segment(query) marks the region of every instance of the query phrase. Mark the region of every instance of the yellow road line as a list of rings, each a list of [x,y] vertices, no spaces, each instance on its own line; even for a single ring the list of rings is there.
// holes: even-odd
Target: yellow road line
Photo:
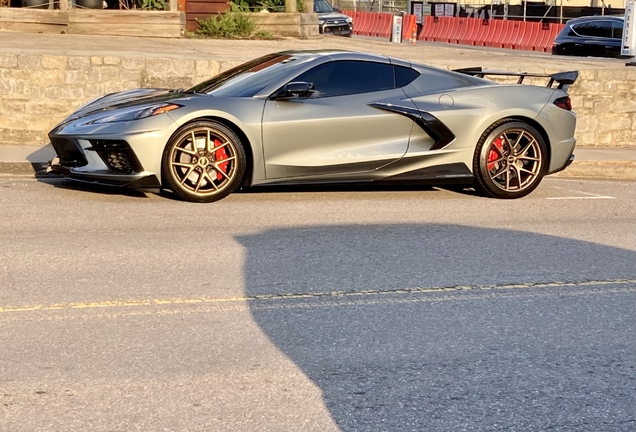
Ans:
[[[60,303],[44,305],[10,306],[0,306],[0,313],[10,313],[83,309],[116,308],[124,308],[150,306],[163,306],[191,304],[229,303],[258,301],[300,299],[367,296],[380,295],[405,294],[463,291],[475,290],[479,291],[494,290],[514,290],[536,288],[560,288],[613,285],[636,284],[636,279],[614,279],[612,280],[600,280],[565,282],[529,283],[493,285],[461,285],[445,287],[422,287],[395,289],[387,289],[352,291],[329,291],[309,293],[290,293],[218,298],[208,297],[156,299],[121,300],[94,302]]]

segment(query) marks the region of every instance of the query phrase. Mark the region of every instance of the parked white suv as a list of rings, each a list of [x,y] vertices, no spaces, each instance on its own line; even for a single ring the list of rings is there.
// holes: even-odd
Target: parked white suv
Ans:
[[[314,0],[314,12],[318,14],[319,20],[319,32],[322,34],[330,34],[342,36],[351,37],[353,33],[353,25],[352,18],[339,12],[335,9],[325,0]]]

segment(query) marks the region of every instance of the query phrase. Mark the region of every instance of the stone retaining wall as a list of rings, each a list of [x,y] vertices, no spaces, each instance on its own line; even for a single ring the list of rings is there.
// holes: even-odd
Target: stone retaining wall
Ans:
[[[46,55],[36,54],[6,54],[0,54],[0,145],[39,145],[48,143],[47,133],[53,126],[82,104],[103,94],[140,87],[188,87],[235,66],[239,62],[224,62],[204,60],[187,60],[163,58]],[[580,78],[570,90],[574,107],[578,117],[577,137],[580,146],[636,146],[636,68],[623,70],[581,70]]]
[[[236,65],[241,62],[223,62],[203,60],[183,60],[160,58],[43,55],[35,54],[1,54],[0,59],[0,145],[36,145],[48,143],[47,133],[56,124],[77,108],[88,101],[105,94],[140,87],[154,87],[187,88]]]
[[[577,128],[576,135],[580,145],[587,146],[623,146],[636,147],[636,68],[628,68],[624,70],[592,70],[582,71],[577,82],[570,93],[574,110],[577,114]]]
[[[320,37],[318,25],[318,15],[313,13],[254,13],[250,15],[256,20],[258,30],[269,32],[277,36],[298,38],[303,39],[311,39]]]

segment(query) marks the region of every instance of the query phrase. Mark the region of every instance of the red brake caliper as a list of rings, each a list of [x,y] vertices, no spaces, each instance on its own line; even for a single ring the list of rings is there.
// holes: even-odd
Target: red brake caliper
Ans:
[[[224,146],[214,152],[215,160],[223,160],[228,158],[226,151]],[[227,174],[227,167],[230,162],[223,162],[218,165],[220,170]],[[225,177],[221,173],[217,173],[217,180],[221,181]],[[221,145],[221,143],[218,139],[214,139],[214,146],[217,147]]]
[[[491,149],[489,154],[488,157],[488,163],[487,167],[489,171],[493,169],[495,165],[494,161],[498,159],[500,159],[500,155],[502,155],[503,144],[503,140],[501,138],[497,138],[493,143],[495,147],[499,150],[499,153],[493,149]]]

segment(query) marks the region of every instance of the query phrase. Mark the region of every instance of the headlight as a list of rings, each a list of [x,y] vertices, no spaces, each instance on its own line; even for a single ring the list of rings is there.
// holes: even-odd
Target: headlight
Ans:
[[[137,120],[165,113],[181,108],[182,105],[167,103],[162,103],[162,104],[143,107],[135,107],[106,116],[90,122],[92,124],[99,124],[119,122],[130,121]]]
[[[352,22],[352,18],[351,17],[347,17],[346,20],[347,23],[351,23]]]
[[[324,25],[325,21],[321,19],[319,19],[319,25]]]

